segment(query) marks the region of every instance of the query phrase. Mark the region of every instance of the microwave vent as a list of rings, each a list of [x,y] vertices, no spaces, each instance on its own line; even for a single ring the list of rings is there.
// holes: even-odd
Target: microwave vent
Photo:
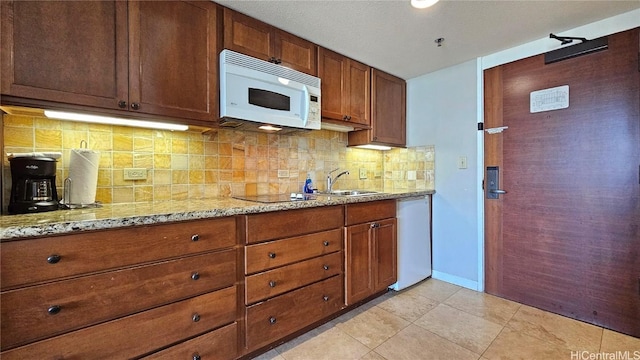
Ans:
[[[320,88],[320,79],[316,77],[279,65],[258,59],[226,49],[220,53],[221,61],[226,64],[233,65],[266,73],[313,87]]]

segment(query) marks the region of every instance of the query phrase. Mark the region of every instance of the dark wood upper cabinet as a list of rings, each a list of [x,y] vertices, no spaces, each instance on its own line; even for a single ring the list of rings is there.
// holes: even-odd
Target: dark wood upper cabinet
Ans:
[[[376,69],[372,69],[371,98],[372,119],[371,124],[371,130],[362,130],[349,133],[349,146],[357,145],[375,144],[406,147],[406,82],[402,79]]]
[[[319,48],[318,75],[321,79],[322,93],[322,115],[323,119],[342,121],[350,123],[356,127],[365,128],[370,127],[370,67],[324,48]]]
[[[86,110],[98,108],[155,115],[165,117],[200,120],[210,120],[218,115],[217,54],[218,50],[216,13],[217,4],[201,1],[124,2],[120,1],[2,1],[2,95],[12,97],[2,102],[20,102],[27,98],[28,105],[44,107],[53,103],[57,107],[69,106]]]
[[[313,43],[281,30],[263,22],[230,9],[224,8],[224,48],[245,54],[262,60],[274,62],[301,72],[317,76],[317,46]]]
[[[1,55],[2,71],[1,89],[2,95],[64,103],[117,109],[119,100],[127,99],[128,74],[127,23],[127,3],[114,1],[1,1],[2,23]]]
[[[129,47],[130,51],[129,70],[129,100],[131,109],[145,113],[202,120],[209,120],[218,116],[218,80],[216,10],[215,4],[203,1],[146,1],[142,2],[132,1],[129,5]]]

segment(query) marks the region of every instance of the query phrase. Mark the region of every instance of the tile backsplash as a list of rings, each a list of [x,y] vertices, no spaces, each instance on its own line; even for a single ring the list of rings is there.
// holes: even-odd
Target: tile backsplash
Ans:
[[[334,188],[352,188],[376,190],[421,190],[434,188],[434,146],[429,146],[390,150],[385,152],[347,147],[347,134],[324,130],[283,135],[222,129],[203,133],[199,131],[178,132],[53,120],[43,117],[6,114],[2,116],[4,131],[4,159],[3,199],[7,199],[11,186],[9,164],[6,154],[13,152],[55,151],[63,153],[58,163],[56,183],[61,195],[63,180],[68,175],[70,149],[79,148],[82,140],[86,141],[89,149],[101,151],[96,200],[105,203],[117,203],[193,199],[221,196],[300,192],[307,175],[311,176],[317,189],[325,190],[327,172],[336,168],[350,171],[349,175],[341,177]],[[147,178],[143,180],[124,180],[125,168],[147,168]],[[367,174],[361,179],[361,168]]]

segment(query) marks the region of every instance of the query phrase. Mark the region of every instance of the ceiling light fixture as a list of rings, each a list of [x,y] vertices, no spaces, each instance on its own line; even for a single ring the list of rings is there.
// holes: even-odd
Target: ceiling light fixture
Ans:
[[[85,114],[73,113],[48,110],[44,110],[44,115],[49,118],[64,120],[84,122],[113,125],[117,125],[134,127],[147,128],[166,130],[171,130],[184,131],[188,130],[188,126],[175,124],[158,122],[109,117]]]
[[[415,8],[422,9],[427,8],[433,5],[439,1],[440,0],[411,0],[411,5]]]

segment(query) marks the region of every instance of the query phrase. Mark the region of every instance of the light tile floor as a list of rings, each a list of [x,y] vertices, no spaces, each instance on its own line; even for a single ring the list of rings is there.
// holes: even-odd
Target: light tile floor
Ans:
[[[471,360],[516,359],[559,359],[576,360],[599,359],[640,359],[640,339],[486,294],[477,292],[434,279],[428,279],[408,289],[398,292],[390,292],[278,347],[256,358],[260,360],[347,360],[351,359],[372,360],[467,359]],[[605,357],[612,353],[619,357]]]

